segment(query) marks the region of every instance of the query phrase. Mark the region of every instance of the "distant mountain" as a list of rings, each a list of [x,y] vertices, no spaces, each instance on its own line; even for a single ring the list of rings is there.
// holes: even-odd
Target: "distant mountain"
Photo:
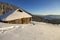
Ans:
[[[56,19],[60,19],[60,15],[35,15],[38,16],[49,20]]]
[[[33,20],[34,21],[43,22],[55,24],[60,24],[60,15],[39,15],[41,16],[37,15],[34,15]]]
[[[42,16],[46,19],[60,19],[60,15],[46,15],[48,16]]]

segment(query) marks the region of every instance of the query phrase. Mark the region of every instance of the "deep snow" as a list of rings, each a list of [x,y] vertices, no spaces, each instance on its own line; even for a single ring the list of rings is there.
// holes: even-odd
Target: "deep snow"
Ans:
[[[8,31],[4,33],[0,33],[0,40],[60,40],[60,25],[55,25],[41,22],[33,22],[30,24],[18,24],[14,25],[16,24],[10,24],[9,26],[9,24],[5,24],[6,27],[8,25],[9,27],[13,25],[14,27],[17,26],[18,26],[18,27],[14,29],[13,27],[14,30]],[[1,22],[0,25],[1,26],[2,26]]]

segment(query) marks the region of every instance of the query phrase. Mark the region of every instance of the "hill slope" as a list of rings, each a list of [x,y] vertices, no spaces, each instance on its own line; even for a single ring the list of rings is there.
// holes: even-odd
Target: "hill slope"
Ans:
[[[1,2],[0,3],[0,15],[1,15],[9,11],[10,10],[16,10],[18,7],[12,5],[7,3]]]

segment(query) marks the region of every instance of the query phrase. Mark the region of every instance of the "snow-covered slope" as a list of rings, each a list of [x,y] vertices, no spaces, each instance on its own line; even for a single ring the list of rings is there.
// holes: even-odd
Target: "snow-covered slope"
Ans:
[[[20,24],[16,24],[16,25],[20,25],[18,28],[16,28],[15,30],[12,30],[12,31],[8,31],[6,33],[2,33],[0,34],[0,40],[60,40],[60,25],[53,25],[53,24],[43,23],[43,22],[31,22],[31,24],[21,24],[21,25]],[[15,24],[14,25],[15,25]]]

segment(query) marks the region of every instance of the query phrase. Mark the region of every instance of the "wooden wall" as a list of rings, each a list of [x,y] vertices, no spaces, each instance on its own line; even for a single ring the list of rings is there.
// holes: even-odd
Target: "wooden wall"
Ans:
[[[31,18],[21,18],[23,19],[18,19],[10,21],[6,21],[3,23],[7,23],[16,24],[26,24],[31,23],[29,22],[33,19]]]

